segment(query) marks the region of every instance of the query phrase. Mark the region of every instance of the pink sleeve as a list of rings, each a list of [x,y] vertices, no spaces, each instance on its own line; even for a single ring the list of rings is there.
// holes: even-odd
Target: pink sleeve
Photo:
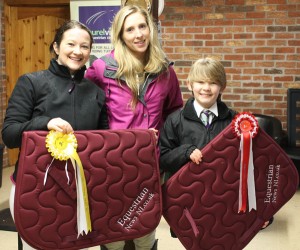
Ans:
[[[178,79],[174,70],[173,67],[169,67],[169,81],[168,83],[170,87],[169,88],[169,93],[166,100],[165,107],[163,112],[163,116],[164,120],[165,120],[167,116],[176,110],[182,107],[183,105],[182,93],[181,92]]]
[[[105,66],[105,63],[100,59],[96,59],[91,66],[86,70],[85,77],[86,78],[90,80],[100,87],[103,88],[103,74]]]

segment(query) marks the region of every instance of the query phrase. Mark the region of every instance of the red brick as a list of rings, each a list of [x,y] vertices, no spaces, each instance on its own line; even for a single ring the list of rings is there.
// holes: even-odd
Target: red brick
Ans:
[[[223,41],[205,41],[205,46],[223,46],[224,45]]]
[[[244,4],[244,0],[226,0],[225,3],[227,5],[243,5]]]
[[[251,19],[261,18],[265,18],[265,14],[266,16],[265,12],[248,12],[250,13],[246,13],[246,18]]]
[[[265,3],[261,3],[265,5],[257,4],[256,9],[257,12],[272,12],[277,10],[276,5],[266,5]]]
[[[275,39],[294,39],[295,35],[296,34],[290,33],[276,33],[275,35]]]
[[[180,27],[181,26],[185,27],[189,27],[193,25],[194,23],[194,21],[188,20],[182,20],[177,22],[176,23],[176,27]]]
[[[232,75],[232,80],[237,81],[247,81],[251,80],[251,76],[243,75],[239,75],[241,74],[237,75]]]
[[[288,42],[288,46],[298,46],[296,47],[300,46],[300,40],[289,40]]]
[[[255,53],[261,54],[262,53],[274,53],[275,49],[274,51],[274,48],[270,47],[259,47],[255,49]]]
[[[233,35],[229,33],[225,33],[227,34],[216,34],[214,35],[214,39],[218,39],[216,40],[221,39],[232,39],[233,37]]]
[[[195,39],[196,39],[199,40],[197,39],[204,40],[212,40],[213,38],[213,34],[207,34],[203,33],[205,34],[196,34],[194,35]]]
[[[187,46],[203,46],[203,41],[199,40],[195,40],[191,41],[187,41],[184,43],[186,47]]]
[[[267,0],[267,4],[274,4],[278,5],[279,4],[286,4],[286,0]]]
[[[233,20],[215,20],[214,23],[215,26],[232,26],[233,24]]]
[[[268,42],[267,40],[267,45],[271,47],[283,46],[287,46],[288,41],[284,40],[269,40]]]
[[[296,12],[288,12],[288,17],[300,17],[300,11]]]
[[[188,34],[184,33],[186,34],[175,34],[175,39],[178,40],[176,39],[181,40],[189,40],[193,39],[194,35],[192,34]]]
[[[232,13],[228,13],[224,14],[225,18],[228,19],[244,19],[246,17],[246,13],[238,13],[234,12]]]
[[[291,47],[293,48],[289,47],[285,47],[281,48],[276,48],[276,52],[274,53],[286,53],[284,54],[292,53],[290,54],[295,53],[295,48]]]
[[[252,69],[245,69],[243,70],[243,74],[252,75],[262,74],[262,69],[256,69],[250,68]]]
[[[280,19],[276,19],[275,22],[276,25],[295,25],[296,23],[296,19],[292,18],[278,18]]]
[[[185,33],[202,33],[204,29],[203,27],[188,27],[185,29]]]

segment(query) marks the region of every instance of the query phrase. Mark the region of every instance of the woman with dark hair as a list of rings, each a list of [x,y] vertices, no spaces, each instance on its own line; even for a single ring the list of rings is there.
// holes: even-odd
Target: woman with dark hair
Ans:
[[[84,78],[85,64],[89,58],[93,41],[92,35],[88,28],[79,22],[75,21],[66,21],[57,31],[53,41],[50,46],[50,52],[53,54],[53,58],[48,69],[23,75],[18,80],[9,100],[2,131],[2,135],[3,141],[8,148],[21,148],[22,134],[25,131],[40,130],[53,130],[65,133],[71,133],[76,130],[85,130],[108,129],[108,123],[105,102],[105,96],[103,91],[92,82]],[[18,163],[17,161],[12,179],[13,183],[10,198],[10,208],[13,217],[14,214],[14,200]],[[33,249],[28,244],[23,241],[23,249]]]

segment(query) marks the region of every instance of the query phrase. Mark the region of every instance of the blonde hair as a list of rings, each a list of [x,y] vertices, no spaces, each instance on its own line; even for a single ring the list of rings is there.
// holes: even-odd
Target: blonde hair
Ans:
[[[213,58],[207,58],[209,57],[206,58],[198,59],[192,66],[190,71],[188,75],[187,81],[191,84],[194,82],[205,81],[210,80],[208,81],[214,82],[220,86],[223,91],[226,87],[227,82],[226,77],[225,69],[221,62]]]
[[[133,5],[129,5],[121,8],[115,17],[112,26],[111,35],[111,39],[113,46],[115,50],[115,58],[118,63],[119,67],[116,73],[116,78],[120,81],[121,76],[125,78],[127,86],[131,89],[133,95],[132,102],[132,107],[135,107],[138,101],[139,84],[136,76],[144,72],[154,74],[158,74],[168,69],[168,62],[159,42],[157,28],[151,16],[148,11],[141,7]],[[125,19],[129,16],[135,13],[139,13],[144,16],[150,31],[150,39],[149,46],[146,52],[145,57],[145,65],[136,58],[127,47],[125,43],[122,39],[124,29],[124,25]]]

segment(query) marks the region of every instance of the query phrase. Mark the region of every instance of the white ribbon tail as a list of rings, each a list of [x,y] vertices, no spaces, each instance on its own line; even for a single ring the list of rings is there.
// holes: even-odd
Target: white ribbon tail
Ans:
[[[43,181],[44,187],[46,183],[49,170],[54,160],[54,157],[51,162],[46,169],[46,170],[44,178],[44,183]]]
[[[253,210],[252,209],[256,210],[257,209],[256,202],[256,192],[255,187],[254,168],[253,160],[252,141],[252,137],[250,137],[250,149],[248,169],[248,181],[247,179],[248,187],[248,195],[249,211]]]
[[[77,201],[77,229],[78,233],[77,237],[80,237],[78,236],[83,235],[83,231],[86,235],[88,232],[88,225],[87,225],[85,209],[84,204],[84,198],[82,190],[83,190],[82,185],[82,183],[80,175],[80,171],[78,165],[74,159],[74,158],[71,157],[70,159],[72,163],[74,168],[76,181]]]
[[[69,175],[67,169],[68,165],[67,164],[67,160],[65,166],[65,172],[67,177],[68,183],[67,181],[68,186],[70,184],[70,180]]]

